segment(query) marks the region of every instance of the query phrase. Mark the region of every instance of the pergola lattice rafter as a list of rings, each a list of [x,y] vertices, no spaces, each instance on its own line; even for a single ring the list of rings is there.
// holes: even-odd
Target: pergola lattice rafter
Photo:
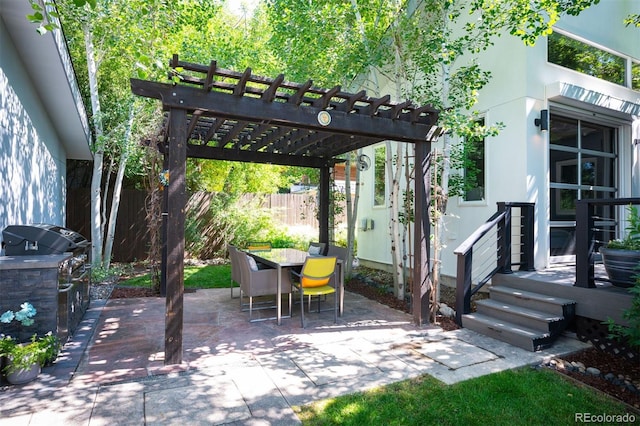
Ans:
[[[274,159],[269,154],[278,154],[278,165],[300,165],[300,161],[286,156],[307,156],[311,167],[320,167],[333,164],[339,155],[385,140],[415,143],[425,141],[425,135],[437,124],[438,112],[430,106],[415,107],[410,101],[391,103],[389,95],[377,98],[367,96],[365,90],[355,94],[343,92],[339,86],[327,89],[313,87],[312,82],[296,83],[285,81],[283,74],[273,78],[252,75],[249,67],[242,73],[218,67],[214,60],[208,66],[181,61],[175,54],[171,62],[171,77],[180,84],[166,84],[132,79],[131,83],[134,94],[163,100],[164,109],[178,108],[187,110],[188,156],[204,158],[241,161],[262,162],[259,157]],[[319,123],[317,114],[324,110],[331,115],[331,123],[325,126]],[[438,128],[432,135],[432,140],[441,133]],[[225,153],[216,148],[234,151]]]
[[[430,144],[443,130],[437,126],[438,112],[429,105],[417,107],[409,101],[393,103],[388,95],[379,98],[369,97],[364,90],[355,94],[343,92],[339,86],[328,89],[315,88],[311,80],[301,83],[287,82],[282,74],[273,79],[253,75],[249,67],[242,73],[220,68],[214,60],[207,66],[180,61],[175,54],[170,62],[172,83],[164,83],[131,79],[131,87],[134,94],[162,101],[165,120],[158,148],[164,155],[170,178],[166,194],[163,232],[166,248],[163,252],[162,280],[166,287],[165,364],[182,363],[182,344],[184,277],[184,235],[186,195],[186,157],[320,168],[319,205],[319,242],[328,243],[330,170],[342,154],[386,140],[415,143],[414,234],[413,282],[411,290],[414,321],[419,324],[428,319],[429,263],[429,158]]]

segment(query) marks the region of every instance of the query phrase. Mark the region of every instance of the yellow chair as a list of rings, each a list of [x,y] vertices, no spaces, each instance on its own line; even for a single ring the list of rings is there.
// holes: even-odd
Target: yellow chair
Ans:
[[[272,247],[270,242],[249,242],[247,246],[247,250],[250,251],[269,251],[273,248]]]
[[[291,271],[292,279],[292,286],[300,293],[301,321],[301,326],[305,328],[304,315],[304,296],[308,296],[309,311],[311,306],[311,298],[315,296],[318,300],[318,312],[320,312],[320,296],[325,296],[329,294],[334,294],[334,323],[337,323],[338,303],[338,298],[336,292],[336,288],[329,285],[330,278],[335,275],[337,259],[336,257],[307,257],[300,273],[293,270]],[[336,278],[333,282],[337,282]]]

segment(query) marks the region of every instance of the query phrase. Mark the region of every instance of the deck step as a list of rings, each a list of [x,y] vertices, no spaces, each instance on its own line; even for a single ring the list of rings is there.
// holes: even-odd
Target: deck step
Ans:
[[[575,315],[575,301],[558,297],[550,296],[512,288],[505,286],[496,286],[491,288],[490,293],[490,298],[496,301],[518,306],[559,316],[569,320]]]
[[[566,319],[562,316],[548,313],[535,310],[490,299],[476,301],[477,313],[481,314],[529,328],[537,331],[550,333],[553,336],[562,332],[566,326]]]
[[[478,313],[462,315],[462,326],[479,333],[533,352],[547,348],[551,346],[553,339],[550,333],[546,333],[506,321],[503,321]]]

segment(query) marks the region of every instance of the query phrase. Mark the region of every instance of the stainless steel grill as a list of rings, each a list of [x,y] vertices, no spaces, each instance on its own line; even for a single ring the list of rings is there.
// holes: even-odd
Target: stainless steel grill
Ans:
[[[33,255],[60,254],[67,252],[71,252],[75,255],[82,254],[87,254],[90,243],[80,234],[69,229],[54,225],[44,224],[32,224],[28,225],[13,225],[7,226],[3,232],[3,240],[5,244],[5,255],[10,256]]]
[[[6,227],[2,233],[6,256],[37,256],[56,255],[68,253],[72,255],[58,265],[57,325],[58,337],[64,342],[74,332],[90,302],[91,271],[89,262],[90,244],[81,234],[63,227],[47,224],[31,224],[27,225],[11,225]]]

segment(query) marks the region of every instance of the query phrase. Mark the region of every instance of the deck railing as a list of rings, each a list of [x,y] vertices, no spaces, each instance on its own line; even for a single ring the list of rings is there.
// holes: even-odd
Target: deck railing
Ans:
[[[620,198],[618,199],[592,199],[578,200],[576,203],[576,230],[575,234],[576,250],[575,248],[576,260],[575,264],[576,270],[576,282],[574,286],[588,288],[596,288],[595,281],[594,267],[596,250],[597,246],[606,243],[606,241],[596,239],[597,231],[604,231],[596,226],[596,223],[605,219],[614,220],[612,233],[621,221],[611,218],[601,218],[596,209],[607,206],[640,205],[640,198]],[[615,234],[610,236],[615,239]]]
[[[456,300],[456,320],[460,326],[462,315],[471,312],[471,297],[478,291],[497,273],[512,273],[512,266],[518,266],[520,270],[533,270],[534,260],[534,203],[510,202],[500,202],[497,206],[497,211],[494,215],[463,242],[454,252],[457,257]],[[513,209],[519,209],[519,222],[514,220]]]

